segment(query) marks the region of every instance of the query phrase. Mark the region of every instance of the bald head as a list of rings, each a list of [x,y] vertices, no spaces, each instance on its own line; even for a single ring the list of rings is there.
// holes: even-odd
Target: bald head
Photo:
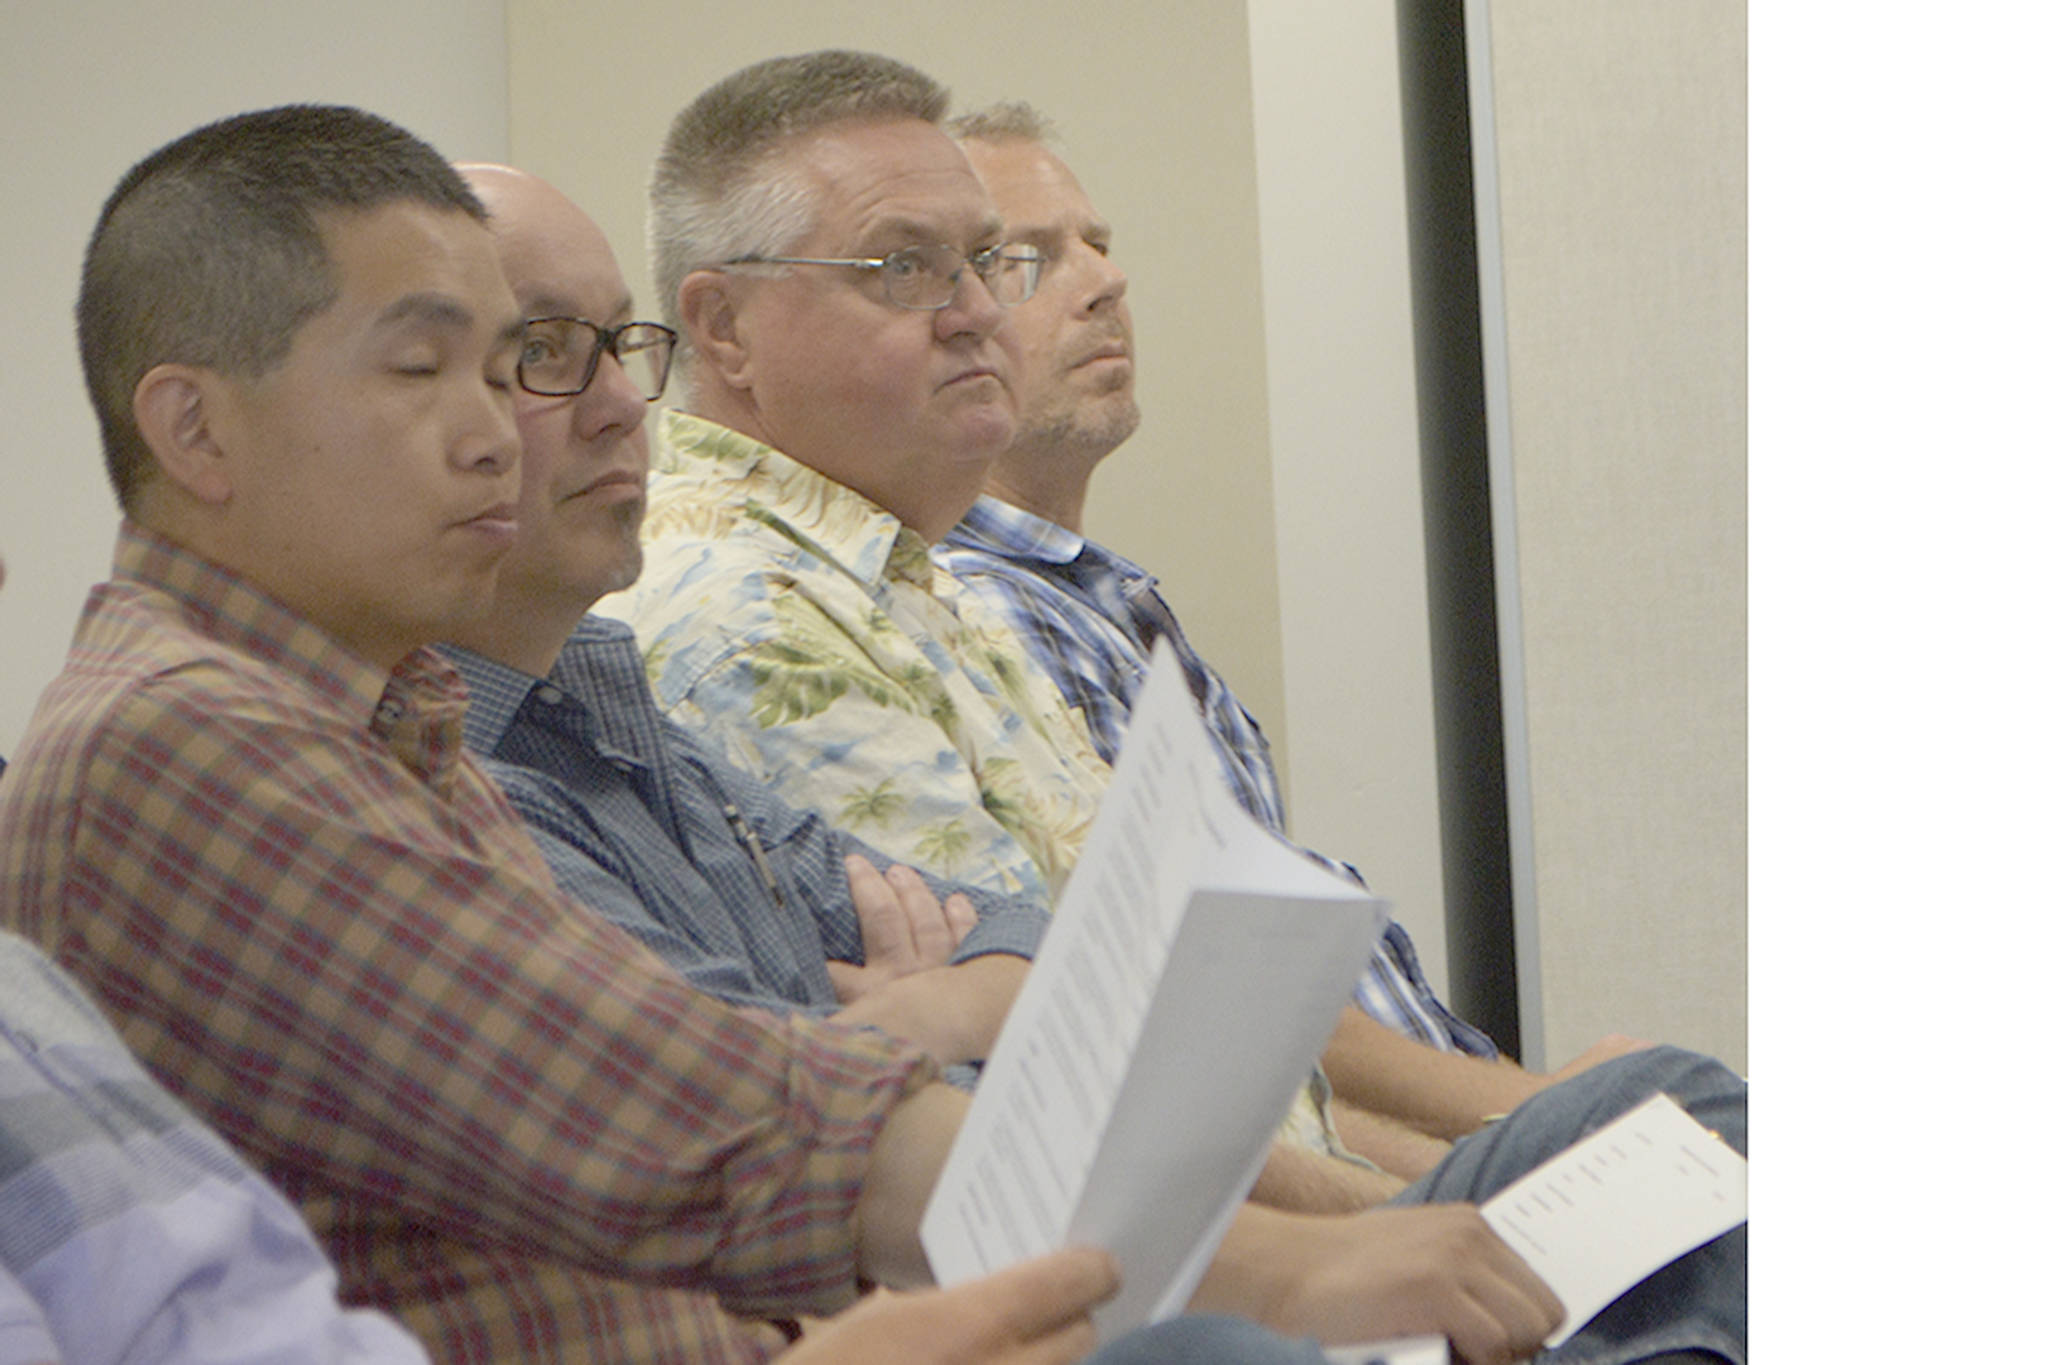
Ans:
[[[558,189],[533,174],[500,165],[469,164],[458,167],[487,210],[502,269],[528,327],[522,384],[513,404],[525,453],[517,538],[501,567],[496,608],[481,628],[455,641],[535,674],[544,674],[578,619],[598,597],[633,583],[640,569],[639,529],[648,461],[646,385],[665,368],[666,348],[653,343],[651,326],[614,331],[633,320],[633,303],[610,245],[598,225]],[[597,353],[581,393],[536,394],[526,390],[537,355],[569,360],[566,381],[535,382],[535,388],[572,387],[586,370],[572,358],[590,355],[602,334],[615,337],[610,350]]]
[[[597,223],[553,185],[523,170],[495,164],[464,164],[457,166],[488,211],[502,267],[526,316],[590,316],[600,321],[631,303],[612,249]],[[610,295],[600,313],[592,315],[566,305],[580,300],[587,306],[593,289]]]

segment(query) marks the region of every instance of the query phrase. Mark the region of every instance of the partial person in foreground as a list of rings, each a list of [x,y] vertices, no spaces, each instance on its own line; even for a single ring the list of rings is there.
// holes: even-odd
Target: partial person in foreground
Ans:
[[[1219,763],[1240,804],[1277,835],[1288,835],[1279,779],[1265,735],[1222,678],[1194,649],[1149,572],[1081,533],[1091,474],[1139,428],[1135,335],[1126,274],[1111,258],[1111,228],[1050,142],[1050,124],[1030,106],[1014,101],[956,118],[949,123],[1002,216],[1008,238],[1036,248],[1045,261],[1035,294],[1010,310],[1008,324],[1019,354],[1012,380],[1019,412],[1016,437],[993,462],[983,494],[935,550],[936,561],[1008,624],[1086,722],[1094,748],[1114,763],[1157,641],[1169,642],[1202,712]],[[1335,1120],[1345,1143],[1402,1176],[1415,1177],[1443,1156],[1445,1142],[1473,1131],[1491,1114],[1506,1112],[1556,1079],[1504,1063],[1491,1039],[1447,1009],[1431,989],[1405,928],[1391,920],[1376,957],[1360,981],[1322,1062],[1336,1091]],[[1556,1074],[1568,1076],[1642,1044],[1611,1036]],[[1363,881],[1348,865],[1310,854],[1342,874]]]
[[[75,1365],[146,1365],[177,1361],[229,1365],[284,1360],[425,1365],[427,1355],[397,1325],[379,1313],[339,1306],[334,1271],[297,1211],[219,1139],[149,1077],[77,986],[40,951],[12,933],[0,932],[0,1360]]]

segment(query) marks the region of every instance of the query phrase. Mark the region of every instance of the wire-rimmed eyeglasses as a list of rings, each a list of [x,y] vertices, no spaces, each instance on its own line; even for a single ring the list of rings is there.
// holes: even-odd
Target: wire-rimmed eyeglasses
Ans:
[[[945,244],[919,244],[903,248],[878,258],[820,258],[754,254],[724,262],[728,266],[766,264],[838,266],[880,273],[886,297],[896,306],[918,310],[938,310],[948,307],[956,297],[961,277],[970,265],[998,304],[1007,308],[1028,300],[1034,292],[1045,260],[1038,247],[1021,244],[998,244],[970,254]]]
[[[583,393],[594,379],[601,357],[609,351],[648,401],[658,398],[664,388],[678,334],[660,323],[634,320],[609,329],[579,317],[527,318],[517,368],[517,380],[523,389],[538,396],[571,396]]]

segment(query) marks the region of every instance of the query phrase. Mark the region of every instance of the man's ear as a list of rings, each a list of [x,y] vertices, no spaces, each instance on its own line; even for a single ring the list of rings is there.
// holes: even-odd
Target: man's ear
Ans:
[[[226,400],[225,379],[214,371],[191,365],[168,363],[155,366],[140,379],[133,398],[136,425],[155,458],[164,478],[200,502],[212,505],[226,504],[234,490],[232,477],[215,429]]]
[[[727,388],[742,390],[750,388],[750,352],[739,317],[740,305],[733,277],[723,272],[702,270],[688,273],[678,287],[678,312],[693,349],[693,360],[703,374],[715,376]]]

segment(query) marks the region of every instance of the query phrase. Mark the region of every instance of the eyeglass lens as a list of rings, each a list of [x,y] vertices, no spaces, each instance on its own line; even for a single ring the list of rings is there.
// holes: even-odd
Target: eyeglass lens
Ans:
[[[979,275],[997,303],[1008,306],[1025,301],[1034,292],[1040,262],[1035,251],[1025,248],[990,248],[968,257],[949,245],[918,245],[901,249],[884,258],[881,272],[889,299],[900,306],[918,309],[941,309],[953,302],[960,278],[970,265]]]
[[[567,396],[582,392],[594,377],[602,349],[608,346],[644,398],[657,398],[665,386],[673,340],[667,329],[652,323],[631,322],[610,333],[582,319],[550,318],[528,320],[518,369],[520,384],[533,393],[550,396]]]

